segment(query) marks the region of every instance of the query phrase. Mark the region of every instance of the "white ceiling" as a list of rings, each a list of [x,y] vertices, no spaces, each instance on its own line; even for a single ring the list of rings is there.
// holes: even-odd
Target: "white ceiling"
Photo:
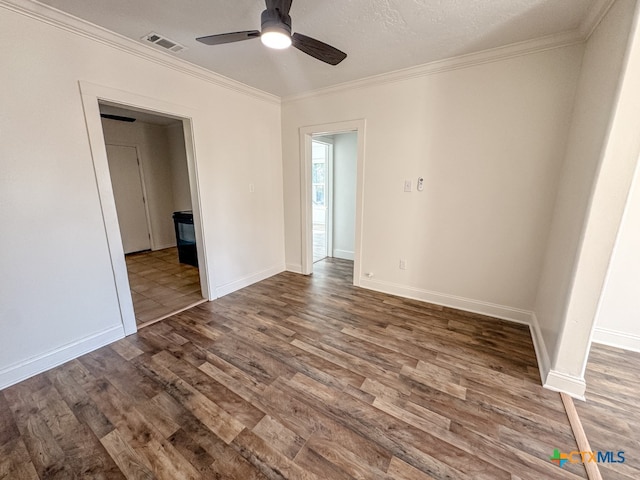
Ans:
[[[348,58],[336,67],[318,61],[293,48],[283,51],[268,50],[258,39],[217,46],[207,46],[194,41],[199,36],[243,30],[260,29],[260,15],[265,6],[262,0],[41,0],[41,2],[135,40],[153,31],[186,46],[188,50],[173,55],[243,83],[280,96],[286,96],[473,52],[579,29],[592,11],[601,9],[606,0],[294,0],[291,12],[293,30],[321,40],[347,52]]]

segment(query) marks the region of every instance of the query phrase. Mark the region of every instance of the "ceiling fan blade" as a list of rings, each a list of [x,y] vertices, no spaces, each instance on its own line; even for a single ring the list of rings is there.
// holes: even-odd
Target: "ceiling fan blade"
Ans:
[[[253,38],[257,38],[260,36],[260,32],[256,30],[251,30],[249,31],[244,31],[229,33],[206,36],[196,38],[196,40],[207,45],[216,45],[229,43],[252,39]]]
[[[319,60],[332,65],[337,65],[347,57],[347,54],[334,47],[312,38],[295,32],[292,36],[292,45],[303,52]]]

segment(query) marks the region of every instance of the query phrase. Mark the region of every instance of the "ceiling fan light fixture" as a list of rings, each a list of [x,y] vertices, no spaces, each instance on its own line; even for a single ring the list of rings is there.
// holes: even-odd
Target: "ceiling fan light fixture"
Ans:
[[[261,42],[266,46],[273,49],[286,49],[292,45],[292,41],[290,33],[284,28],[273,26],[274,27],[269,27],[263,30],[261,34]]]
[[[261,15],[261,30],[249,30],[210,35],[196,38],[196,40],[207,45],[218,45],[248,40],[260,37],[263,44],[269,48],[276,49],[285,49],[291,46],[310,56],[330,65],[337,65],[346,58],[347,54],[330,45],[297,32],[292,34],[290,11],[292,0],[265,0],[266,8]]]

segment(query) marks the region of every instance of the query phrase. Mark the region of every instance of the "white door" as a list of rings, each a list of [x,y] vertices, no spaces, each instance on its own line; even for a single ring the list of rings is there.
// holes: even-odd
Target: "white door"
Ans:
[[[113,145],[106,145],[107,155],[118,219],[125,254],[150,249],[150,239],[140,167],[138,161],[136,147]]]

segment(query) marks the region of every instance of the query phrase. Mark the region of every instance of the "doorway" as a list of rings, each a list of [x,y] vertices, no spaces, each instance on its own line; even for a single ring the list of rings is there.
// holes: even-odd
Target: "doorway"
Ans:
[[[122,108],[141,113],[150,112],[177,120],[181,123],[177,128],[181,133],[186,154],[188,184],[190,189],[193,217],[194,234],[197,243],[198,273],[201,297],[207,301],[216,298],[212,288],[215,283],[206,252],[205,232],[203,227],[198,177],[198,171],[194,137],[194,125],[198,123],[199,112],[188,107],[170,103],[164,100],[84,81],[79,81],[81,100],[84,112],[93,165],[111,265],[114,279],[115,292],[118,302],[124,335],[135,334],[138,328],[136,323],[132,297],[113,193],[101,120],[101,107],[110,106]],[[151,244],[154,245],[154,235],[151,231]]]
[[[331,257],[353,262],[353,282],[357,287],[360,283],[360,266],[364,157],[364,120],[351,121],[300,128],[301,157],[302,247],[302,274],[313,274],[313,264],[325,258]]]
[[[183,125],[181,120],[157,114],[110,105],[100,105],[100,114],[113,193],[136,324],[140,329],[203,302],[197,260],[190,187]]]
[[[134,313],[137,328],[142,328],[203,302],[196,257],[191,253],[185,258],[182,245],[178,245],[176,232],[184,230],[184,225],[175,221],[190,218],[192,231],[191,196],[182,121],[170,117],[109,105],[100,105],[100,113],[110,176]],[[196,248],[191,234],[191,247]]]
[[[332,224],[333,202],[333,137],[314,136],[312,140],[312,167],[311,171],[312,195],[313,264],[332,255],[332,245],[333,231]]]

